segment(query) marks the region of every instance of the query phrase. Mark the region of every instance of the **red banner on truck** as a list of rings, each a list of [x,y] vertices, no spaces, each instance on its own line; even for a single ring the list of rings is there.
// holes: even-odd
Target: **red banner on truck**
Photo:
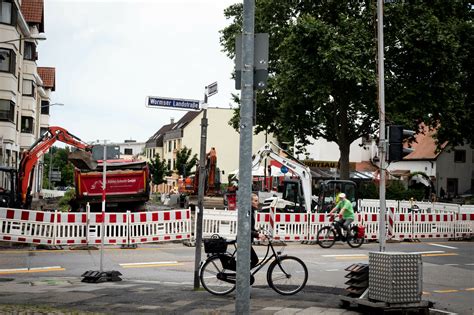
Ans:
[[[145,192],[147,183],[145,171],[141,170],[142,171],[107,171],[106,182],[106,195],[122,195],[139,194]],[[102,172],[92,172],[88,173],[78,173],[79,195],[88,196],[102,196]]]

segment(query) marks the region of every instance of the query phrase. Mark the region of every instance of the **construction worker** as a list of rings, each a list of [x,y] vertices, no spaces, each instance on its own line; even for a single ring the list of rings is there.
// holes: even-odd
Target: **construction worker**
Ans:
[[[340,196],[339,196],[341,192],[339,186],[336,186],[335,189],[335,205],[337,205],[338,204],[340,200]]]

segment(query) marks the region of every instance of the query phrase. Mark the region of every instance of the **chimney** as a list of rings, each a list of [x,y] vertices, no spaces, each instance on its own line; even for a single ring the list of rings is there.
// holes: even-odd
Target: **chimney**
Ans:
[[[170,122],[170,124],[173,124],[175,119],[173,118],[175,117],[171,117]]]

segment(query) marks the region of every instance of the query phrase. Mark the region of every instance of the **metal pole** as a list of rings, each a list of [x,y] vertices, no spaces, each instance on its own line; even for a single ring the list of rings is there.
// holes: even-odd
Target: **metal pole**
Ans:
[[[194,289],[196,290],[200,288],[199,272],[200,268],[201,254],[202,234],[203,214],[203,202],[205,186],[205,166],[207,134],[207,128],[208,124],[207,115],[207,104],[208,100],[207,91],[204,95],[203,112],[203,116],[201,120],[201,138],[200,151],[199,174],[198,201],[198,210],[196,223],[195,248],[195,259],[194,282]]]
[[[379,189],[380,203],[379,228],[379,252],[385,252],[386,225],[385,221],[386,211],[386,203],[385,194],[386,190],[385,183],[385,159],[386,151],[385,118],[385,107],[384,84],[384,51],[383,28],[383,0],[377,0],[377,10],[378,58],[378,93],[380,126],[379,133],[380,137],[379,144],[380,168],[379,170],[380,174],[380,185]]]
[[[52,166],[52,147],[50,148],[49,161],[49,166],[48,179],[48,183],[49,185],[48,189],[51,189],[51,182]]]
[[[251,225],[251,185],[252,181],[251,174],[252,141],[254,86],[253,88],[254,56],[254,28],[255,0],[243,0],[243,7],[242,66],[242,76],[241,83],[242,89],[240,115],[240,140],[239,163],[238,215],[238,226],[237,237],[238,241],[237,254],[237,271],[236,294],[235,310],[236,314],[250,314],[250,269]]]
[[[102,274],[103,270],[103,254],[104,250],[105,228],[105,215],[106,193],[106,181],[107,151],[106,140],[104,140],[103,161],[103,172],[102,183],[103,181],[102,189],[103,187],[102,196],[102,212],[101,233],[101,240],[100,261],[100,271]]]

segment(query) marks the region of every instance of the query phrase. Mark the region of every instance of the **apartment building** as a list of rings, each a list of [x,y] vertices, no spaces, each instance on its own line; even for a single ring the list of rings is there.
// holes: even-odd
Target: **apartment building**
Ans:
[[[44,5],[43,0],[1,0],[0,5],[0,137],[1,141],[0,156],[0,164],[9,166],[18,167],[22,150],[28,149],[38,138],[43,131],[49,126],[49,111],[51,94],[55,89],[55,68],[37,66],[38,55],[36,47],[41,39],[45,39],[43,35],[44,31]],[[32,192],[39,192],[42,170],[41,162],[36,167]]]

